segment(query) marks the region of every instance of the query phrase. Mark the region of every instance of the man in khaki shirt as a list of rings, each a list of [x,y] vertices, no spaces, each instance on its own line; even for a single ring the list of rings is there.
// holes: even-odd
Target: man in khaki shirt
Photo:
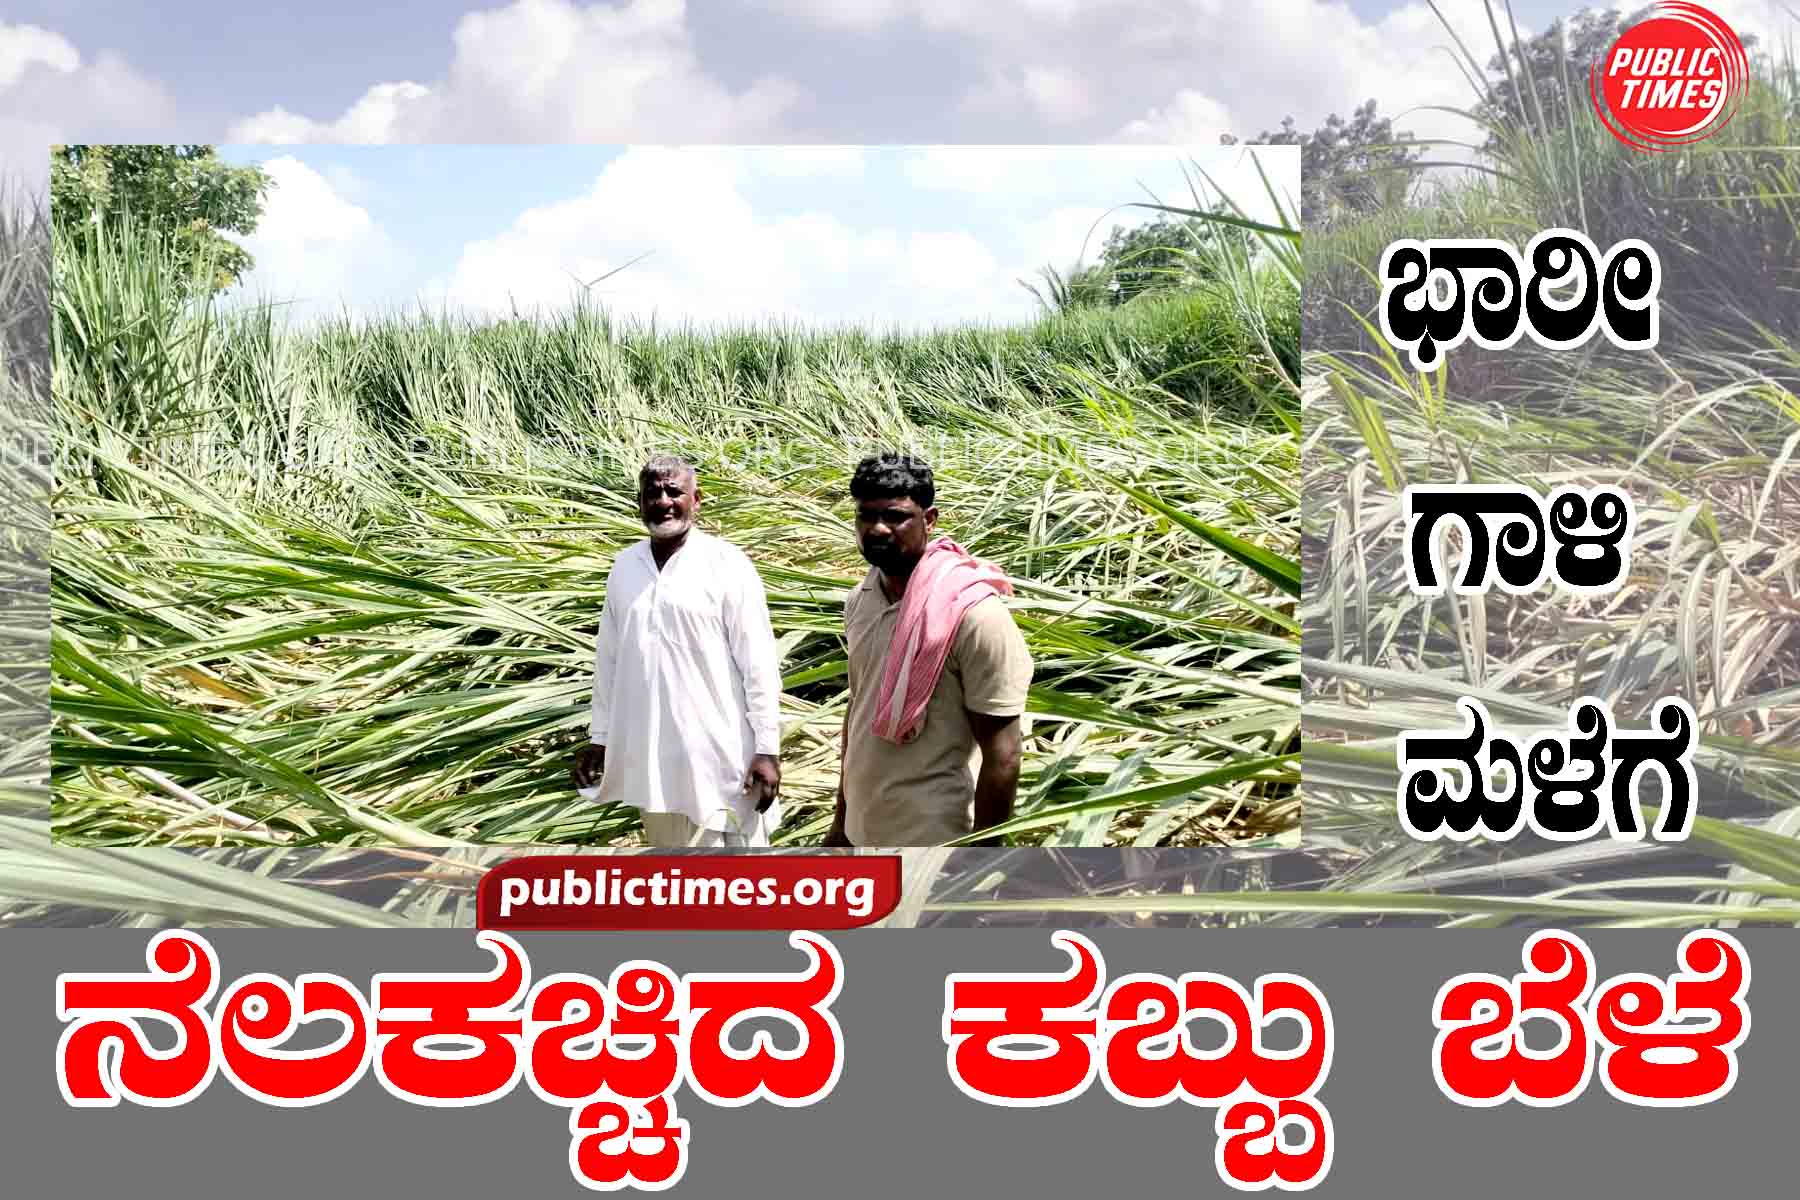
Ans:
[[[1033,668],[1026,644],[999,594],[991,590],[962,611],[919,725],[900,741],[874,732],[888,655],[909,582],[930,544],[937,517],[931,468],[917,459],[889,453],[863,460],[851,483],[859,548],[872,569],[845,601],[850,701],[843,736],[841,776],[834,821],[825,845],[902,846],[937,845],[1005,822],[1012,814],[1020,765],[1021,721]]]

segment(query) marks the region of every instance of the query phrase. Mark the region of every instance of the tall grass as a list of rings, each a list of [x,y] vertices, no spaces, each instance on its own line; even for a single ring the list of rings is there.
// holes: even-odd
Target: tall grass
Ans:
[[[1550,122],[1532,102],[1517,125],[1493,124],[1489,174],[1459,184],[1423,211],[1386,214],[1325,239],[1316,305],[1328,315],[1319,341],[1308,331],[1305,668],[1307,839],[1332,866],[1330,910],[1342,915],[1394,913],[1423,902],[1436,920],[1494,922],[1518,912],[1635,924],[1800,920],[1800,548],[1800,207],[1800,82],[1790,50],[1761,59],[1744,105],[1725,132],[1677,154],[1641,154],[1624,147],[1584,112]],[[1477,696],[1513,726],[1557,724],[1577,696],[1603,696],[1626,721],[1640,721],[1660,696],[1685,696],[1700,714],[1700,821],[1686,846],[1414,845],[1394,820],[1394,736],[1404,729],[1450,727],[1457,696]],[[1390,236],[1498,236],[1518,241],[1557,223],[1584,229],[1602,246],[1633,236],[1656,246],[1664,267],[1662,346],[1646,355],[1597,346],[1559,354],[1524,345],[1503,353],[1463,347],[1435,374],[1414,373],[1371,333],[1378,285],[1349,263],[1370,264]],[[1580,601],[1563,594],[1418,599],[1404,583],[1400,486],[1461,481],[1519,483],[1544,492],[1561,483],[1614,484],[1632,493],[1637,513],[1631,577],[1616,595]],[[1503,892],[1517,908],[1419,895],[1472,889]]]
[[[1501,237],[1522,245],[1540,230],[1559,225],[1583,229],[1602,249],[1626,238],[1643,238],[1656,247],[1663,265],[1663,356],[1679,355],[1709,379],[1725,379],[1745,367],[1777,375],[1791,386],[1800,378],[1794,347],[1800,343],[1800,114],[1800,68],[1790,30],[1757,54],[1746,94],[1731,123],[1714,136],[1674,153],[1645,154],[1620,143],[1588,109],[1583,79],[1566,89],[1577,105],[1558,114],[1548,100],[1535,101],[1533,82],[1512,58],[1513,82],[1525,93],[1524,116],[1511,120],[1468,110],[1469,142],[1488,145],[1469,177],[1435,181],[1421,206],[1384,212],[1308,239],[1308,348],[1373,353],[1378,339],[1362,322],[1372,321],[1380,287],[1372,272],[1382,248],[1395,238]],[[1503,353],[1509,368],[1525,359],[1536,383],[1551,386],[1565,374],[1566,355],[1535,355],[1524,347]],[[1496,357],[1469,346],[1452,357],[1480,387],[1482,369]],[[1448,39],[1446,46],[1476,78],[1483,58],[1500,47],[1472,48]],[[1512,29],[1506,4],[1482,0],[1495,13],[1497,29]]]
[[[50,440],[48,296],[50,291],[49,224],[44,205],[29,195],[0,185],[0,815],[36,814],[46,806],[49,761],[48,720],[49,530]]]
[[[784,845],[814,844],[828,828],[843,700],[842,597],[864,571],[854,547],[845,485],[857,457],[880,446],[913,447],[937,466],[943,528],[1014,576],[1018,619],[1037,662],[1017,817],[1002,831],[1017,845],[1221,845],[1292,833],[1298,817],[1298,437],[1277,415],[1295,403],[1243,368],[1273,344],[1295,355],[1299,321],[1293,288],[1259,274],[1239,286],[1003,328],[886,335],[794,329],[660,330],[621,323],[587,305],[535,322],[416,313],[301,329],[267,306],[227,312],[187,301],[153,239],[130,232],[59,257],[53,302],[58,461],[54,578],[55,836],[74,845],[438,845],[468,842],[617,844],[635,837],[635,811],[585,806],[570,791],[565,762],[584,734],[593,632],[612,555],[642,536],[631,497],[638,463],[665,448],[697,462],[705,495],[701,523],[748,550],[764,577],[783,661]]]
[[[1727,131],[1677,154],[1639,155],[1619,144],[1582,110],[1552,121],[1527,72],[1513,68],[1526,100],[1518,124],[1483,123],[1471,106],[1466,142],[1494,146],[1471,170],[1421,189],[1423,204],[1384,210],[1306,238],[1303,521],[1305,725],[1304,850],[1127,859],[1123,877],[1095,855],[1065,854],[1062,881],[1047,881],[1027,859],[1004,856],[944,872],[919,919],[928,924],[1423,925],[1427,926],[1800,924],[1800,355],[1799,82],[1791,40],[1759,59],[1750,96]],[[1662,695],[1685,695],[1701,714],[1699,822],[1687,844],[1419,844],[1395,820],[1394,735],[1405,729],[1458,726],[1455,698],[1475,695],[1512,727],[1557,724],[1581,694],[1605,696],[1630,721]],[[1665,267],[1663,345],[1650,356],[1593,346],[1559,355],[1525,344],[1499,355],[1461,346],[1435,375],[1411,372],[1374,331],[1379,252],[1397,237],[1505,237],[1519,243],[1552,224],[1586,229],[1600,245],[1639,236],[1657,247]],[[1513,481],[1544,490],[1564,482],[1612,483],[1632,491],[1639,513],[1631,580],[1617,595],[1573,604],[1566,595],[1417,599],[1403,581],[1399,490],[1406,482]],[[1504,5],[1487,0],[1496,32],[1514,28]],[[1480,78],[1471,47],[1453,47]]]
[[[0,816],[0,891],[61,904],[0,902],[0,921],[466,925],[480,867],[525,847],[309,849],[354,830],[351,841],[395,843],[470,827],[468,799],[549,778],[566,707],[579,701],[581,627],[606,558],[633,535],[620,472],[664,442],[701,447],[729,533],[779,531],[780,555],[763,553],[789,657],[784,708],[795,787],[809,790],[795,841],[821,818],[824,750],[801,751],[831,727],[834,594],[857,570],[844,533],[829,533],[848,458],[830,438],[956,433],[980,458],[949,484],[951,528],[1043,574],[1065,597],[1027,591],[1021,610],[1053,688],[1120,712],[1149,712],[1227,744],[1040,715],[1021,813],[1053,817],[1015,840],[1067,839],[1082,812],[1051,812],[1058,788],[1103,819],[1114,844],[1138,842],[1156,814],[1111,780],[1143,746],[1138,766],[1178,785],[1230,762],[1251,762],[1286,744],[1258,697],[1208,693],[1117,651],[1285,688],[1301,664],[1292,657],[1292,624],[1304,618],[1306,721],[1306,848],[1246,850],[1239,821],[1283,828],[1295,805],[1288,783],[1243,779],[1177,797],[1175,805],[1245,802],[1216,827],[1211,807],[1188,832],[1234,844],[1218,852],[975,848],[910,854],[904,924],[1800,924],[1800,403],[1795,384],[1793,54],[1781,47],[1757,64],[1757,92],[1726,134],[1676,155],[1634,157],[1581,115],[1496,136],[1488,170],[1442,189],[1423,207],[1389,210],[1305,239],[1305,605],[1179,517],[1281,553],[1295,527],[1259,476],[1293,450],[1243,379],[1218,369],[1231,321],[1185,321],[1175,308],[935,339],[657,336],[613,327],[601,313],[576,313],[549,330],[404,319],[295,337],[270,312],[225,321],[171,316],[159,341],[123,339],[141,377],[199,381],[149,436],[111,430],[70,441],[60,478],[77,510],[58,529],[85,556],[56,612],[76,634],[58,694],[59,821],[87,841],[275,844],[189,852],[45,846],[45,826]],[[1393,733],[1452,721],[1454,695],[1480,695],[1510,722],[1534,723],[1599,690],[1634,716],[1658,695],[1681,694],[1702,714],[1700,822],[1687,845],[1420,846],[1393,821]],[[1437,375],[1403,370],[1368,334],[1379,249],[1396,236],[1524,236],[1562,222],[1597,237],[1644,236],[1660,249],[1668,274],[1664,347],[1654,356],[1540,353],[1527,343],[1497,359],[1462,346]],[[1565,596],[1424,602],[1409,596],[1397,571],[1398,488],[1404,481],[1618,482],[1638,498],[1640,533],[1627,589],[1603,601],[1571,604]],[[750,456],[756,411],[814,432],[837,464],[775,467]],[[1253,450],[1180,472],[1158,461],[1188,423]],[[484,834],[565,837],[553,799],[518,796]],[[1189,349],[1135,356],[1154,323],[1191,329]],[[737,395],[723,381],[753,379],[759,408],[689,406],[689,396]],[[244,466],[201,474],[217,461],[177,434],[241,447]],[[310,730],[331,728],[337,755],[286,754]],[[550,437],[563,412],[540,393],[589,416],[560,450]],[[420,681],[418,710],[394,707],[401,681]],[[418,796],[392,784],[415,754]],[[1063,531],[1046,544],[1022,533],[1044,519]],[[1224,495],[1251,482],[1251,520]],[[573,834],[601,840],[630,826],[591,824]],[[1083,633],[1045,656],[1047,629]]]

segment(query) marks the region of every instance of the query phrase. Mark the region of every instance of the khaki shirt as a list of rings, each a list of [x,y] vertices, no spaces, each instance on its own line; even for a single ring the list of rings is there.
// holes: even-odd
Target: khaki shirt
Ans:
[[[862,583],[848,594],[845,611],[850,699],[842,774],[848,839],[856,845],[885,847],[937,845],[972,832],[975,783],[981,756],[964,709],[988,715],[1011,716],[1023,714],[1034,667],[1025,642],[1002,599],[992,595],[966,609],[917,738],[901,746],[870,732],[877,694],[901,604],[887,599],[878,570],[872,568]]]

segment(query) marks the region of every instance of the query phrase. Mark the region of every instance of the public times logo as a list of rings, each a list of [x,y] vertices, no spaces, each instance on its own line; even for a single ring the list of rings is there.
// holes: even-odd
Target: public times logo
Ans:
[[[1643,152],[1661,152],[1680,148],[1715,134],[1731,121],[1748,82],[1748,57],[1741,39],[1721,18],[1698,5],[1680,0],[1665,0],[1654,7],[1647,18],[1628,28],[1590,71],[1590,92],[1596,113],[1611,132],[1623,142]]]

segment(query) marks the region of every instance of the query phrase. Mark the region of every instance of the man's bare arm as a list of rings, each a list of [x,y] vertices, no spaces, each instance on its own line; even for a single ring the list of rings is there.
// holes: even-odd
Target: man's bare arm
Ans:
[[[843,754],[847,743],[847,731],[849,718],[847,705],[844,722],[840,731],[840,775],[834,803],[834,814],[830,831],[822,845],[829,847],[848,847],[852,845],[847,836],[846,815],[846,805],[843,788],[842,775]]]
[[[973,825],[976,832],[1000,825],[1011,818],[1015,802],[1022,752],[1021,726],[1019,716],[994,716],[965,710],[975,740],[981,751],[981,764],[975,787]],[[1004,845],[1004,838],[993,838],[974,844],[990,846]]]
[[[743,576],[727,594],[724,610],[727,643],[746,701],[746,712],[754,737],[754,755],[740,785],[757,813],[766,812],[779,797],[781,778],[780,698],[781,694],[780,656],[767,606],[766,591],[758,574],[747,560],[742,565]]]

